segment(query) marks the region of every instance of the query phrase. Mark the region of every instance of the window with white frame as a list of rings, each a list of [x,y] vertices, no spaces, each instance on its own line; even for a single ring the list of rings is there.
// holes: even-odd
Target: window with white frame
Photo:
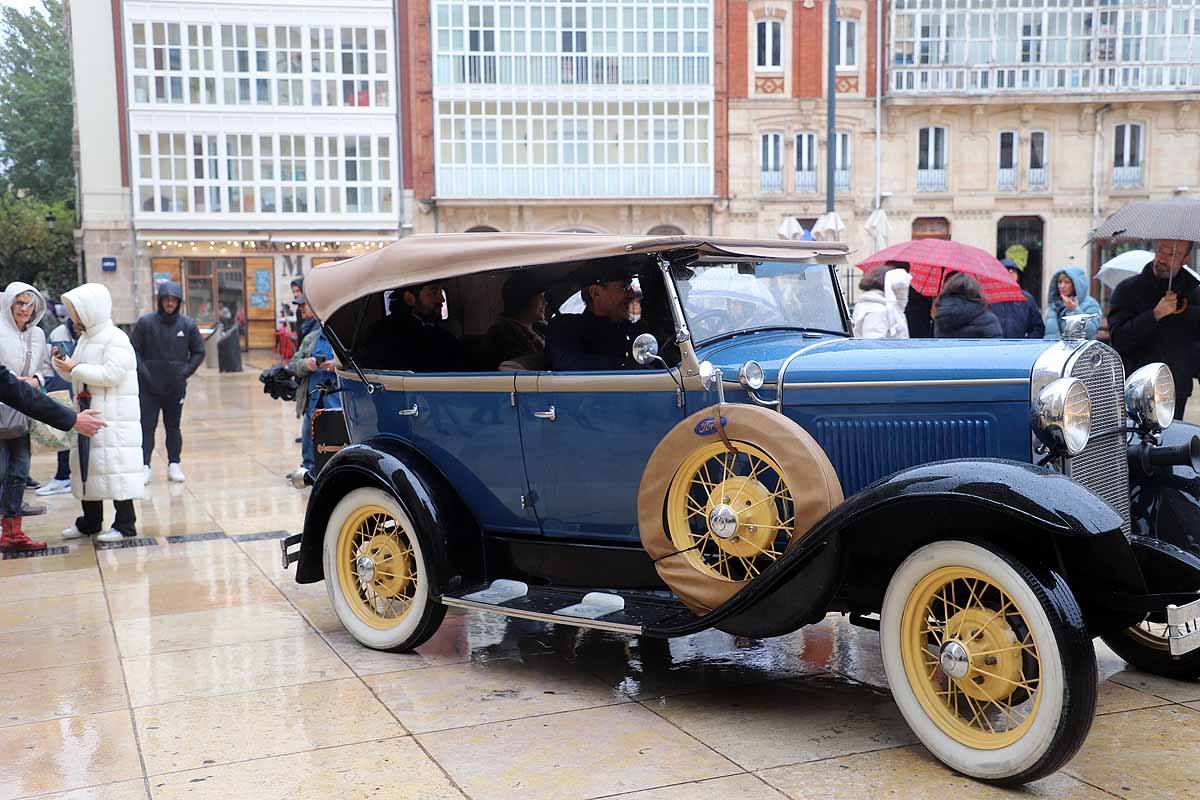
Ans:
[[[1044,190],[1048,188],[1047,156],[1047,133],[1043,131],[1032,131],[1030,135],[1029,155],[1027,165],[1027,182],[1030,190]]]
[[[1143,174],[1142,176],[1144,156],[1143,125],[1135,123],[1121,123],[1114,126],[1114,150],[1112,184],[1116,188],[1125,188],[1142,186]]]
[[[857,54],[857,38],[858,22],[852,19],[841,18],[837,20],[835,59],[836,67],[843,70],[853,70],[858,67]]]
[[[947,185],[946,128],[937,126],[921,127],[918,132],[918,164],[917,185],[919,191],[946,191]]]
[[[156,211],[155,201],[154,155],[151,134],[143,133],[136,136],[136,151],[138,172],[137,189],[137,203],[140,210],[146,212]]]
[[[275,26],[274,31],[275,57],[276,87],[276,97],[279,105],[304,105],[305,101],[303,73],[303,56],[301,30],[301,26]]]
[[[1017,133],[1013,131],[1000,131],[998,141],[998,164],[997,183],[999,190],[1016,190],[1016,185],[1018,150]]]
[[[783,187],[782,174],[782,133],[765,133],[760,135],[760,192],[781,192]]]
[[[794,191],[801,193],[811,193],[817,191],[817,135],[812,132],[802,132],[795,135],[795,160]]]
[[[158,211],[167,212],[186,212],[188,208],[188,176],[186,138],[183,133],[159,133],[156,138],[157,148],[156,152],[157,162],[156,180],[158,192]]]
[[[341,183],[340,137],[335,135],[325,136],[319,135],[313,137],[313,157],[314,179],[313,183],[314,211],[318,213],[339,213],[342,207],[341,198],[342,194]]]
[[[246,25],[221,25],[221,38],[223,82],[223,102],[228,105],[249,104],[253,102],[252,66],[249,40],[250,34]]]
[[[279,139],[279,148],[280,211],[284,213],[307,213],[309,209],[307,179],[308,175],[306,137],[302,135],[294,135],[280,134]]]
[[[254,171],[255,158],[254,147],[254,137],[247,134],[226,134],[225,139],[225,158],[226,168],[228,208],[229,212],[252,213],[257,211],[257,195]]]
[[[444,197],[516,197],[689,196],[711,193],[711,104],[706,101],[627,100],[598,101],[481,101],[439,100],[435,105],[437,194]]]
[[[187,29],[187,39],[188,55],[187,62],[189,94],[189,102],[193,104],[214,104],[218,103],[215,55],[215,44],[212,24],[188,24]]]
[[[132,33],[134,93],[135,102],[186,103],[185,85],[184,51],[180,24],[176,23],[155,22],[151,23],[134,23]]]
[[[339,99],[339,66],[340,60],[337,45],[337,30],[332,27],[311,27],[309,31],[310,83],[310,104],[314,106],[337,106]]]
[[[471,84],[542,85],[653,85],[671,84],[704,85],[711,82],[711,0],[564,0],[512,0],[498,4],[467,5],[453,0],[434,0],[432,11],[435,85]]]
[[[199,213],[220,213],[222,209],[222,198],[219,167],[218,136],[214,134],[193,134],[191,138],[192,144],[192,211]]]
[[[849,191],[850,185],[852,157],[851,136],[850,132],[837,132],[834,134],[835,184],[835,191]]]
[[[756,25],[756,59],[755,64],[757,69],[768,70],[782,68],[782,23],[777,20],[757,20]]]
[[[278,195],[276,180],[277,174],[275,152],[274,136],[261,134],[258,138],[258,148],[259,210],[264,213],[273,213],[278,210],[277,199]]]

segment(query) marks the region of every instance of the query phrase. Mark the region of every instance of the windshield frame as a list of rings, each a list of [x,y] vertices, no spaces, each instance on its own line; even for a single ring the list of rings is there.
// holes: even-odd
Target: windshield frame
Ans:
[[[695,259],[673,263],[668,278],[672,283],[678,302],[678,312],[682,317],[682,322],[693,343],[697,347],[742,335],[772,331],[785,331],[812,332],[830,335],[851,336],[849,311],[838,278],[836,264],[814,261],[812,267],[826,267],[836,300],[841,327],[840,331],[797,325],[779,325],[751,326],[721,333],[704,338],[698,337],[693,329],[689,315],[679,290],[680,279],[675,278],[674,269],[676,265],[690,269],[699,266],[745,263],[752,264],[777,263],[795,264],[801,263],[791,259],[749,258],[743,257],[705,256]]]

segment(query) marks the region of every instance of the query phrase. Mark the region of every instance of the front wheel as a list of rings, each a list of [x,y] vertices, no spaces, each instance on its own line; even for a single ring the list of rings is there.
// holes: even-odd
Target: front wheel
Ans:
[[[1200,650],[1196,650],[1179,657],[1173,657],[1170,652],[1166,621],[1160,616],[1157,621],[1151,616],[1138,625],[1114,633],[1103,635],[1102,640],[1123,659],[1132,666],[1144,672],[1176,680],[1193,680],[1200,677]]]
[[[965,775],[1000,784],[1023,784],[1054,772],[1074,755],[1088,735],[1095,711],[1097,684],[1095,655],[1077,603],[1065,583],[1052,574],[1043,579],[1009,556],[965,541],[940,541],[924,546],[909,556],[890,579],[881,614],[881,646],[886,675],[902,715],[923,744],[944,763]]]
[[[393,496],[377,488],[361,488],[348,493],[335,507],[326,526],[323,549],[324,573],[333,610],[349,633],[361,644],[374,649],[401,652],[415,648],[432,636],[444,619],[446,607],[430,598],[431,573],[411,517]]]

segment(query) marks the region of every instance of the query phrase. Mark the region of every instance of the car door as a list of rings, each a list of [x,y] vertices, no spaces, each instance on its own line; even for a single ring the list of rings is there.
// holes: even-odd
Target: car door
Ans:
[[[609,372],[556,372],[522,373],[517,380],[517,402],[530,495],[529,500],[545,537],[637,542],[637,494],[644,468],[658,442],[684,417],[683,401],[672,376],[665,369]]]
[[[398,412],[408,420],[408,441],[444,474],[485,530],[538,533],[537,518],[523,500],[529,493],[523,466],[518,414],[515,404],[515,373],[481,373],[406,374],[404,378],[404,405]]]

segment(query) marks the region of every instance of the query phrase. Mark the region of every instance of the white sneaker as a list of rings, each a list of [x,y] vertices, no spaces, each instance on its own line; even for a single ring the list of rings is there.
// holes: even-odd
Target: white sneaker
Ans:
[[[61,535],[63,540],[77,539],[83,536],[82,532],[74,525],[64,530]]]
[[[44,497],[54,495],[71,494],[71,483],[70,479],[61,480],[57,479],[53,479],[35,491],[35,495]]]
[[[116,542],[121,541],[125,538],[121,532],[113,529],[108,529],[94,537],[96,541],[105,542]]]
[[[168,481],[180,483],[185,481],[186,479],[179,463],[170,463],[168,466],[167,476],[168,475]]]
[[[148,485],[151,481],[152,477],[152,471],[150,465],[144,465],[144,483]]]

